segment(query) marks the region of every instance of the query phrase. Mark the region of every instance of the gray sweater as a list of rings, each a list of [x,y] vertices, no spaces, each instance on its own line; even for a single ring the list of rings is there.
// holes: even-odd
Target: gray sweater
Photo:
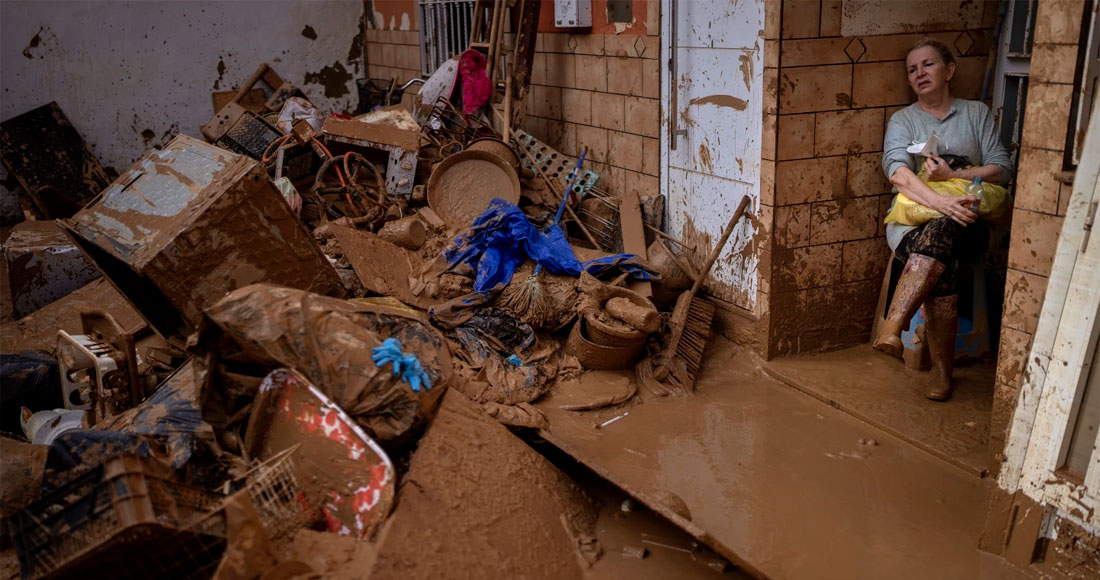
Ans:
[[[916,103],[894,113],[891,117],[885,132],[882,164],[886,175],[889,179],[899,167],[906,166],[916,173],[920,171],[924,158],[918,155],[910,155],[906,150],[910,144],[927,142],[933,131],[939,136],[939,155],[950,154],[964,156],[975,166],[994,164],[1000,166],[1000,184],[1007,186],[1013,173],[1013,164],[1007,149],[999,140],[993,115],[983,102],[955,98],[945,118],[941,120],[919,108]],[[890,222],[886,228],[887,241],[891,249],[895,251],[903,236],[915,227]]]

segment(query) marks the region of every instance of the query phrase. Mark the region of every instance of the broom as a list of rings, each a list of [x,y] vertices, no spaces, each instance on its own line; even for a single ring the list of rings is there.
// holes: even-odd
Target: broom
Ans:
[[[543,314],[544,310],[553,309],[553,305],[547,300],[539,278],[541,272],[542,264],[537,264],[534,271],[527,279],[511,303],[515,305],[517,311]],[[582,150],[556,213],[552,227],[558,225],[564,212],[571,191],[579,174],[583,162],[588,150],[586,145]]]
[[[654,370],[654,377],[663,382],[672,371],[680,383],[693,390],[702,365],[703,353],[710,335],[715,306],[710,302],[696,297],[697,294],[737,223],[745,212],[749,199],[746,195],[741,201],[738,207],[690,290],[684,292],[678,298],[670,320],[670,339]],[[683,363],[682,371],[673,367],[673,360]]]

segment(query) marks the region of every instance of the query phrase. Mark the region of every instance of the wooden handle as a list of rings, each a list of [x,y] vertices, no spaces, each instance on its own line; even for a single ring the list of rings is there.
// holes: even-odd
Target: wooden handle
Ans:
[[[742,197],[742,199],[736,211],[724,230],[720,239],[710,254],[698,277],[695,281],[691,289],[691,295],[694,297],[704,282],[714,264],[729,238],[736,224],[740,219],[746,210],[749,200],[748,196]]]
[[[266,63],[262,63],[259,67],[237,93],[231,101],[235,103],[239,103],[268,70],[270,66]]]

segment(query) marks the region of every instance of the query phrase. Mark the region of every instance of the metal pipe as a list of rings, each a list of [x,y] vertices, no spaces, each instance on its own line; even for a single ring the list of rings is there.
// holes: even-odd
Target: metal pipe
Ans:
[[[669,150],[677,150],[677,136],[688,134],[685,129],[678,129],[678,83],[677,79],[678,73],[677,55],[678,35],[678,0],[669,0],[670,6],[670,36],[668,65],[669,69],[669,108],[668,114],[669,122]]]

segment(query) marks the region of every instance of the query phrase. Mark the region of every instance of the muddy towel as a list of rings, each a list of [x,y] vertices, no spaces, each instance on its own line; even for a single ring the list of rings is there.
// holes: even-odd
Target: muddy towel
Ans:
[[[452,265],[461,263],[470,265],[476,272],[474,288],[477,293],[486,294],[499,285],[508,283],[517,267],[529,258],[553,274],[579,276],[582,271],[596,273],[618,266],[638,278],[648,280],[650,276],[632,254],[617,254],[583,262],[577,260],[570,245],[560,227],[553,225],[545,233],[537,230],[518,206],[496,197],[485,212],[475,220],[468,232],[457,237],[451,247],[444,252],[445,259]]]
[[[287,366],[299,371],[338,405],[372,436],[384,445],[401,443],[428,419],[452,374],[450,355],[443,336],[416,313],[405,309],[376,304],[362,304],[272,285],[256,284],[233,291],[207,310],[207,318],[225,334],[220,341],[203,340],[209,348],[216,348],[220,358],[227,361],[257,364],[270,367]],[[413,356],[422,366],[421,382],[433,388],[414,390],[412,383],[375,363],[373,352],[389,338],[397,339],[403,356]]]

